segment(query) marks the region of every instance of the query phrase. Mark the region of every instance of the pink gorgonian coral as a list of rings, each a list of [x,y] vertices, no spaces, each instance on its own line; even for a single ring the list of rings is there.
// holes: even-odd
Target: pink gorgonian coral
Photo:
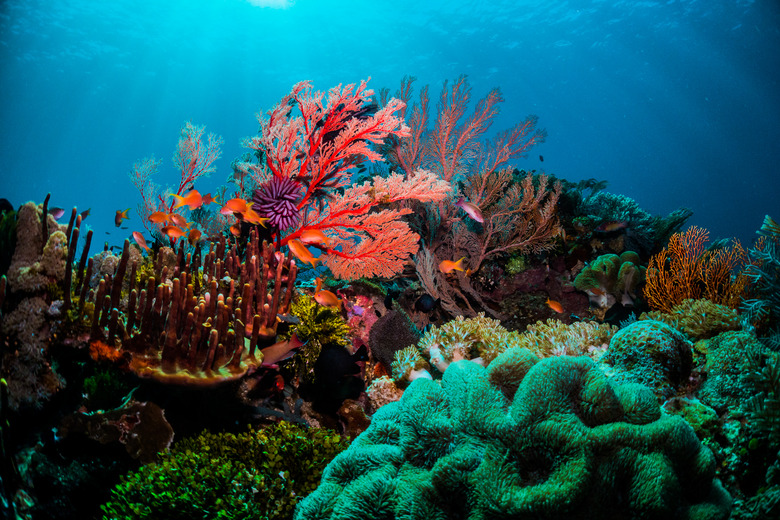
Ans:
[[[297,205],[301,196],[301,185],[297,182],[288,177],[278,177],[274,175],[268,180],[262,183],[255,191],[253,197],[253,209],[262,217],[269,218],[268,222],[277,229],[281,231],[297,224],[300,218],[300,214]]]

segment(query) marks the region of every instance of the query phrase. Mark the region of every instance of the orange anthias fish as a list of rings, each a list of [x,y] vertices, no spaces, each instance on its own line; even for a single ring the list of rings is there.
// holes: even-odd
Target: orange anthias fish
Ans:
[[[269,218],[261,217],[251,206],[247,205],[247,209],[242,216],[244,221],[257,225],[261,225],[265,227],[264,222]]]
[[[150,248],[149,248],[145,239],[141,233],[137,231],[133,231],[132,236],[136,243],[143,249],[148,252],[149,252]]]
[[[185,218],[181,215],[177,213],[170,213],[168,216],[170,221],[175,225],[184,228],[189,228],[189,224]]]
[[[240,221],[236,221],[233,225],[231,225],[229,229],[232,235],[237,236],[237,237],[241,235],[241,230]]]
[[[292,350],[302,347],[305,343],[300,340],[294,332],[289,340],[278,342],[261,350],[263,355],[262,366],[272,366],[283,360],[293,356],[294,354]]]
[[[564,311],[563,307],[562,306],[559,302],[551,300],[548,298],[545,303],[554,311],[558,313],[563,313]]]
[[[201,231],[196,228],[192,228],[189,232],[187,238],[190,245],[195,245],[200,239],[202,234]]]
[[[203,205],[205,205],[216,202],[215,201],[215,200],[210,193],[202,197],[202,199]]]
[[[455,206],[459,207],[465,211],[471,218],[478,222],[483,223],[484,219],[480,209],[474,204],[465,200],[462,196],[455,204]]]
[[[123,221],[129,218],[128,213],[130,211],[130,207],[128,209],[123,211],[119,210],[116,211],[115,219],[115,223],[116,227],[120,227]]]
[[[176,205],[174,205],[173,209],[176,209],[186,205],[192,210],[199,208],[203,203],[203,199],[201,195],[198,191],[193,189],[190,192],[183,196],[180,196],[176,194],[171,194],[177,201]]]
[[[288,246],[293,255],[297,258],[302,262],[312,264],[312,266],[316,266],[316,262],[320,259],[314,257],[311,253],[301,241],[297,239],[293,239],[288,242]]]
[[[607,221],[602,223],[594,229],[596,232],[609,233],[624,229],[628,227],[628,222],[622,221]]]
[[[329,290],[321,289],[322,279],[317,276],[314,299],[318,303],[326,307],[341,309],[343,301]]]
[[[158,211],[151,214],[148,218],[149,221],[153,223],[164,223],[169,220],[169,216],[167,213]]]
[[[248,206],[246,201],[242,199],[238,198],[234,198],[227,201],[221,208],[220,213],[224,215],[229,215],[235,213],[243,214],[246,213]]]
[[[318,245],[329,246],[331,239],[327,236],[319,229],[305,229],[300,236],[300,240],[303,244],[312,245]]]
[[[162,228],[162,232],[170,238],[179,238],[185,235],[185,232],[179,227],[173,225],[169,225]]]
[[[465,256],[456,261],[445,260],[439,263],[439,269],[442,273],[446,274],[450,273],[454,270],[464,271],[464,266]]]

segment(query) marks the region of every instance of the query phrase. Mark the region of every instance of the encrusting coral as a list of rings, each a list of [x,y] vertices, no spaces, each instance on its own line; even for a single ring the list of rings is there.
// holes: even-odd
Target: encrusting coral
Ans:
[[[702,445],[689,425],[679,417],[662,415],[652,393],[642,385],[614,385],[589,358],[554,357],[539,361],[525,349],[511,349],[498,356],[487,368],[465,361],[452,363],[440,381],[419,379],[411,384],[400,401],[383,406],[373,417],[372,425],[326,467],[320,486],[297,506],[295,520],[416,518],[447,519],[463,518],[482,519],[536,518],[561,519],[623,518],[713,520],[728,518],[731,500],[715,476],[715,460],[710,450]]]

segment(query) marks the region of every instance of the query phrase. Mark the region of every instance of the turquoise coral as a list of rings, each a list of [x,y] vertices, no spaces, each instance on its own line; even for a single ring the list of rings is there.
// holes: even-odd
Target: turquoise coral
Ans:
[[[686,382],[692,367],[692,345],[682,333],[667,324],[653,320],[636,321],[617,332],[612,338],[609,346],[601,360],[616,370],[614,377],[621,382],[633,382],[642,384],[652,388],[661,399],[665,399],[673,395],[678,386]]]
[[[465,361],[452,363],[440,381],[422,380],[413,382],[400,400],[378,409],[369,428],[325,469],[320,487],[297,506],[295,520],[405,518],[454,519],[567,518],[726,519],[730,509],[730,497],[715,478],[715,460],[709,449],[701,445],[690,426],[678,417],[661,415],[651,391],[639,385],[617,385],[610,381],[588,357],[553,357],[539,361],[525,349],[511,349],[499,355],[487,368]]]

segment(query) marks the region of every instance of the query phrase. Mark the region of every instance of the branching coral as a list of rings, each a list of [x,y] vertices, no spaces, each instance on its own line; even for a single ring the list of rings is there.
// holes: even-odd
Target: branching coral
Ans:
[[[545,322],[540,321],[527,326],[527,331],[520,334],[520,345],[540,357],[547,357],[557,355],[586,355],[596,358],[600,357],[613,336],[618,331],[618,327],[611,325],[592,321],[567,324],[555,319],[549,319]]]

